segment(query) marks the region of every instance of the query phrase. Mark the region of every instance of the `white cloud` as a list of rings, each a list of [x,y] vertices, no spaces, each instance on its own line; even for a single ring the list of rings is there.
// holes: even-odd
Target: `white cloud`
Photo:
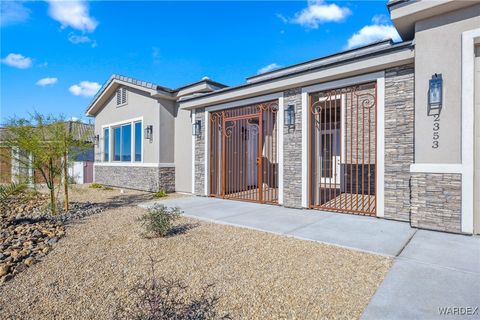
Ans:
[[[22,22],[28,20],[31,12],[31,10],[25,7],[23,2],[15,1],[0,1],[0,14],[1,18],[0,21],[0,25],[3,26],[9,25]]]
[[[92,39],[85,35],[77,35],[73,33],[70,33],[68,37],[68,39],[71,43],[76,44],[90,43],[92,48],[95,48],[97,45],[96,41]]]
[[[13,53],[9,53],[5,58],[1,59],[1,62],[10,66],[13,67],[21,69],[26,69],[32,66],[32,59],[28,57],[22,56],[24,55]]]
[[[317,29],[320,24],[330,22],[340,22],[344,20],[347,16],[351,14],[351,10],[346,7],[341,7],[333,3],[327,4],[322,0],[318,0],[316,1],[309,1],[308,6],[299,12],[296,13],[293,18],[288,19],[281,15],[277,14],[277,15],[284,23],[289,22],[294,24],[298,24],[307,28],[312,29]]]
[[[86,81],[82,81],[78,84],[75,84],[71,86],[70,86],[69,90],[73,95],[78,96],[87,97],[91,97],[95,95],[101,87],[100,83],[94,82]]]
[[[281,68],[281,66],[275,63],[273,63],[266,66],[265,66],[258,70],[257,74],[262,74],[267,72],[272,71],[276,69]]]
[[[389,39],[391,39],[396,42],[401,41],[401,39],[397,31],[393,25],[389,24],[388,19],[384,16],[378,15],[373,17],[371,25],[365,26],[357,32],[352,35],[348,40],[346,48],[349,49],[369,44],[378,41]]]
[[[58,79],[53,77],[46,77],[41,79],[36,82],[36,85],[44,87],[47,86],[56,84],[58,81]]]
[[[68,1],[56,0],[46,0],[49,4],[49,13],[50,17],[57,21],[61,23],[62,28],[70,27],[78,30],[84,32],[92,32],[97,28],[98,23],[94,18],[90,16],[89,11],[88,2],[81,0],[72,0]]]

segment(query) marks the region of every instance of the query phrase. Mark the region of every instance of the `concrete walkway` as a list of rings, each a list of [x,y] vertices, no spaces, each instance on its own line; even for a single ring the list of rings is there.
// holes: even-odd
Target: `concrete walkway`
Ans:
[[[470,318],[480,318],[480,238],[413,229],[406,223],[368,217],[311,210],[288,209],[283,207],[236,201],[201,197],[187,197],[158,201],[169,207],[178,207],[184,211],[184,215],[217,223],[227,224],[296,237],[301,239],[331,244],[362,251],[394,257],[394,264],[362,315],[362,319],[432,319],[444,317],[440,315],[439,307],[471,307],[473,312],[478,312]],[[140,205],[147,208],[153,205],[154,201]]]

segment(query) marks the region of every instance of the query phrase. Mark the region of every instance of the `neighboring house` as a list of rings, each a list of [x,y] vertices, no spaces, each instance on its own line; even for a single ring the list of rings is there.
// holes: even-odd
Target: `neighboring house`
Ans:
[[[153,191],[161,189],[193,193],[198,195],[358,214],[410,222],[415,227],[467,234],[480,233],[480,149],[480,77],[480,1],[417,1],[391,0],[388,4],[392,20],[403,40],[400,44],[384,41],[250,77],[245,84],[230,88],[207,80],[175,90],[123,77],[113,75],[88,108],[87,115],[95,117],[95,132],[100,142],[96,148],[95,181],[109,185]]]
[[[94,141],[93,140],[94,125],[70,121],[66,121],[65,124],[70,132],[75,134],[77,140],[83,139],[88,139],[82,142],[88,142],[92,146],[84,150],[72,152],[74,159],[69,159],[70,163],[69,174],[71,181],[78,184],[89,183],[93,182]],[[7,132],[5,128],[0,128],[0,183],[18,182],[22,180],[27,180],[32,183],[44,183],[44,179],[39,172],[27,167],[18,161],[18,154],[19,150],[13,150],[8,147],[2,146],[2,140],[4,140]]]

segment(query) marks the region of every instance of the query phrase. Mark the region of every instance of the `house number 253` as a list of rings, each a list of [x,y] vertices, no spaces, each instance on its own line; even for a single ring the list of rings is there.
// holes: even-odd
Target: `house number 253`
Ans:
[[[435,149],[439,147],[439,139],[440,121],[440,115],[438,114],[436,115],[434,115],[433,130],[433,135],[432,148]]]

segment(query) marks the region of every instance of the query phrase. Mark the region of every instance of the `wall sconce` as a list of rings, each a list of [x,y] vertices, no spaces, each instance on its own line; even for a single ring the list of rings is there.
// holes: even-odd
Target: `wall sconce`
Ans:
[[[429,81],[428,100],[428,116],[433,115],[439,115],[442,107],[443,93],[443,80],[441,74],[434,74]]]
[[[288,106],[284,111],[284,125],[288,127],[289,128],[293,128],[295,125],[295,106],[293,105],[288,105]]]
[[[199,137],[201,134],[201,120],[196,120],[192,125],[192,135],[195,136]]]
[[[153,138],[153,125],[149,125],[145,127],[144,132],[144,138],[150,140],[154,139]]]
[[[92,138],[93,141],[95,146],[98,146],[99,144],[99,135],[97,134],[98,135],[94,135]]]

